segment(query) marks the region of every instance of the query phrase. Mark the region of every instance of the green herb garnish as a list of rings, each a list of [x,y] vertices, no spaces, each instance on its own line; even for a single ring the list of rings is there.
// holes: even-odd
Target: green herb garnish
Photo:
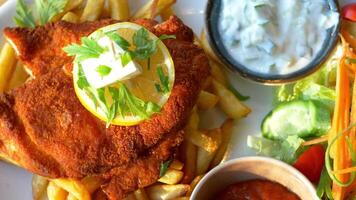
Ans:
[[[132,61],[132,58],[131,53],[126,51],[126,53],[125,51],[122,55],[121,53],[121,62],[123,67],[125,67],[128,63]]]
[[[82,66],[79,62],[78,64],[78,78],[77,83],[78,87],[82,90],[88,95],[95,105],[96,106],[98,106],[98,102],[95,95],[93,90],[90,86],[89,82],[88,82],[83,70]]]
[[[21,27],[28,27],[33,28],[36,26],[35,21],[33,15],[31,11],[26,5],[24,1],[25,0],[18,0],[16,6],[16,14],[14,18],[13,18],[16,24],[17,25]]]
[[[243,95],[237,90],[232,86],[233,85],[229,83],[228,85],[228,89],[241,101],[245,101],[249,99],[251,97]]]
[[[174,35],[168,35],[164,34],[160,36],[159,37],[160,40],[172,39],[176,39],[176,36]]]
[[[105,65],[101,65],[97,67],[96,70],[99,74],[102,78],[103,77],[109,75],[112,70],[113,69]]]
[[[345,64],[355,64],[356,63],[356,59],[352,58],[346,58],[345,62],[347,63]]]
[[[155,83],[155,87],[158,92],[168,93],[169,91],[169,77],[164,74],[163,69],[160,65],[158,68],[157,66],[157,75],[158,75],[160,80],[160,84]]]
[[[36,10],[37,14],[38,13],[40,25],[44,25],[48,22],[55,16],[63,11],[67,3],[67,0],[35,0]]]
[[[160,111],[161,108],[156,104],[152,102],[146,102],[137,97],[130,92],[127,88],[125,84],[120,84],[120,87],[116,88],[117,87],[109,87],[109,91],[113,102],[111,106],[106,106],[107,123],[107,127],[116,116],[118,113],[122,118],[126,115],[134,115],[138,116],[143,119],[147,119],[151,115]],[[106,100],[103,100],[104,105],[106,105]]]
[[[106,35],[107,36],[112,40],[119,46],[124,50],[126,50],[127,51],[131,45],[130,44],[127,40],[122,37],[115,31],[110,31],[112,32],[105,33]]]
[[[139,59],[147,59],[157,51],[157,40],[153,40],[149,38],[149,34],[147,30],[144,28],[140,28],[133,36],[133,44],[134,44],[136,48],[134,52],[135,57],[136,57]]]
[[[336,137],[332,139],[326,150],[325,157],[325,165],[330,178],[334,181],[334,183],[342,187],[347,187],[351,185],[355,179],[356,173],[356,172],[352,172],[351,171],[349,180],[345,182],[343,182],[337,178],[333,171],[332,163],[330,153],[332,147],[338,139],[340,139],[344,134],[344,133],[349,131],[356,126],[356,123],[354,123],[344,130],[340,131]],[[351,141],[349,137],[348,136],[344,139],[346,139],[348,149],[351,156],[352,166],[356,166],[356,157],[354,149],[353,151],[353,146]]]
[[[78,62],[91,58],[98,58],[101,54],[107,50],[107,48],[104,48],[99,45],[96,41],[87,37],[82,37],[81,40],[82,44],[81,45],[75,44],[70,45],[63,48],[64,51],[70,56],[76,56],[76,60],[74,60]]]
[[[325,167],[324,167],[322,171],[321,176],[319,182],[317,186],[317,194],[320,199],[324,199],[323,198],[326,194],[327,199],[328,199],[332,200],[333,198],[331,186],[332,186],[332,182]]]
[[[98,58],[103,53],[108,50],[108,48],[104,48],[99,45],[96,40],[103,36],[93,37],[92,38],[84,37],[81,39],[82,45],[74,44],[70,45],[62,49],[70,56],[76,56],[75,61],[78,65],[78,79],[77,83],[79,88],[87,93],[98,109],[98,107],[106,114],[106,126],[108,127],[117,116],[118,115],[122,117],[129,116],[137,116],[142,119],[148,119],[152,114],[160,111],[161,107],[153,102],[147,102],[137,97],[129,91],[125,84],[119,82],[113,86],[106,87],[98,89],[94,89],[88,82],[83,71],[83,69],[80,63],[82,61],[91,58]],[[130,43],[114,31],[106,33],[104,34],[107,36],[123,49],[126,51],[119,56],[124,67],[134,59],[138,59],[142,60],[147,59],[149,68],[150,64],[150,58],[157,50],[157,42],[159,39],[154,40],[149,38],[149,34],[147,30],[141,27],[133,36],[133,47],[132,49]],[[156,68],[160,83],[155,85],[164,93],[169,93],[169,77],[164,74],[163,68],[160,66]],[[96,71],[103,77],[110,74],[112,70],[109,66],[101,65],[96,68]],[[164,35],[159,38],[162,39],[173,39],[175,36]]]
[[[165,175],[167,171],[173,160],[171,160],[173,159],[169,160],[165,162],[161,163],[160,168],[160,172],[159,176],[161,177]]]
[[[67,4],[68,0],[35,0],[35,10],[38,14],[35,18],[31,10],[26,4],[24,0],[17,0],[16,9],[16,14],[14,18],[15,24],[21,27],[25,27],[34,28],[36,25],[36,21],[39,21],[40,25],[44,25],[48,22],[55,16],[62,12]]]

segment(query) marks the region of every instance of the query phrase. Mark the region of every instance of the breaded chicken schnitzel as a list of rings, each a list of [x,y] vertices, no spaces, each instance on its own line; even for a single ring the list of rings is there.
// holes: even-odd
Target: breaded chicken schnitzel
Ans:
[[[83,107],[75,95],[71,74],[62,69],[64,65],[69,66],[73,58],[67,56],[61,49],[70,43],[79,42],[81,37],[86,36],[100,27],[116,22],[112,20],[107,20],[96,22],[89,22],[78,25],[65,22],[59,22],[34,29],[18,28],[5,28],[5,35],[15,46],[22,60],[34,74],[36,78],[23,86],[8,93],[0,95],[0,153],[9,159],[34,173],[51,178],[58,178],[62,177],[79,178],[90,176],[98,176],[106,179],[106,184],[102,187],[110,199],[122,199],[130,192],[154,183],[159,177],[160,165],[171,158],[183,139],[183,129],[190,113],[196,102],[202,84],[209,74],[209,66],[208,61],[203,51],[193,44],[193,32],[176,17],[172,17],[167,21],[161,24],[151,20],[140,20],[136,21],[157,35],[168,34],[175,34],[177,39],[170,39],[164,41],[172,56],[175,66],[175,81],[171,95],[160,113],[155,114],[149,119],[137,125],[128,127],[111,125],[107,130],[104,122],[99,120]]]

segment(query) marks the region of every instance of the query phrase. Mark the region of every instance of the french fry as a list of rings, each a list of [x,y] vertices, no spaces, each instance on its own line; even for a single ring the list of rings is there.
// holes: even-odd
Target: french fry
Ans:
[[[9,83],[7,87],[7,90],[10,90],[20,86],[24,84],[29,77],[29,76],[23,66],[22,63],[18,62],[17,63],[15,69],[10,79]]]
[[[4,92],[6,89],[11,75],[14,70],[17,61],[16,56],[16,54],[14,50],[10,44],[6,42],[1,50],[0,55],[0,92]]]
[[[211,73],[212,77],[226,87],[227,87],[228,81],[225,73],[222,69],[220,64],[214,61],[210,61]]]
[[[190,186],[185,184],[178,184],[176,185],[156,185],[148,187],[147,190],[146,189],[148,195],[151,200],[167,200],[185,196],[186,194],[189,190]]]
[[[98,18],[100,19],[111,18],[111,9],[108,1],[107,0],[104,4],[104,6],[100,17]]]
[[[168,169],[164,176],[163,176],[159,179],[158,180],[159,182],[171,185],[179,183],[182,179],[184,174],[183,173],[183,172],[178,170],[172,169]]]
[[[128,0],[109,0],[109,1],[110,12],[111,18],[118,20],[125,20],[129,19],[130,15],[129,8]]]
[[[72,194],[68,194],[67,199],[65,200],[79,200]]]
[[[47,190],[48,199],[51,200],[66,200],[68,193],[60,187],[56,185],[53,181],[50,181],[48,185]]]
[[[160,14],[162,11],[166,9],[172,5],[177,1],[175,0],[159,0],[155,10],[155,14],[154,12],[152,17],[151,14],[151,8],[155,0],[151,0],[148,2],[137,11],[132,17],[133,19],[146,18],[153,18]]]
[[[90,21],[94,21],[98,19],[101,15],[102,10],[103,12],[104,4],[104,0],[87,0],[87,2],[80,19],[80,22]]]
[[[203,110],[211,109],[211,108],[215,107],[215,106],[218,102],[219,101],[219,97],[215,95],[210,93],[203,90],[204,91],[201,91],[198,98],[197,103],[198,108],[202,109]]]
[[[67,4],[64,9],[64,13],[66,13],[77,8],[81,5],[82,5],[83,1],[84,0],[69,0]]]
[[[170,16],[174,15],[174,12],[172,8],[171,7],[167,7],[169,8],[162,10],[161,14],[160,15],[163,21],[165,21],[169,19],[170,17]]]
[[[76,197],[79,200],[90,200],[90,194],[85,186],[79,181],[72,179],[56,179],[52,180],[56,185],[62,188],[72,195]]]
[[[207,151],[208,152],[214,152],[217,150],[218,146],[218,145],[215,139],[210,136],[205,134],[204,132],[196,130],[197,131],[192,131],[186,134],[188,135],[188,140],[191,142],[195,145]]]
[[[230,118],[235,119],[239,119],[243,117],[246,117],[251,111],[251,109],[239,101],[234,94],[225,87],[222,84],[215,80],[213,80],[212,83],[213,87],[213,91],[220,99],[218,104],[222,111],[226,113]]]
[[[191,198],[188,196],[184,196],[186,197],[179,197],[172,200],[189,200]]]
[[[209,57],[214,60],[214,61],[219,63],[222,64],[222,63],[218,57],[216,55],[212,49],[207,39],[206,35],[205,30],[202,30],[200,40],[201,46],[204,50],[205,52],[208,56]]]
[[[187,194],[187,196],[191,196],[192,193],[196,186],[200,181],[203,177],[203,175],[198,175],[200,176],[196,176],[193,180],[190,185],[190,189]]]
[[[53,22],[60,21],[58,20],[63,19],[63,16],[69,12],[76,9],[80,7],[81,4],[82,6],[83,0],[69,0],[66,5],[63,11],[63,12],[60,13],[52,18],[51,21]]]
[[[194,107],[189,118],[187,125],[185,129],[187,130],[185,131],[193,131],[198,130],[199,122],[199,116],[197,112],[197,108],[195,107]]]
[[[65,21],[73,23],[78,23],[79,21],[79,17],[73,12],[69,12],[65,14],[62,18],[63,21]]]
[[[213,160],[215,155],[217,151],[217,149],[216,149],[213,151],[208,151],[202,148],[198,148],[197,159],[197,174],[200,175],[205,173],[208,169],[212,160]],[[222,136],[221,135],[221,130],[219,129],[212,129],[214,130],[209,130],[208,133],[205,134],[213,139],[212,140],[217,144],[218,147],[220,145]]]
[[[172,160],[174,161],[170,164],[169,169],[182,170],[184,166],[184,164],[178,160],[174,159],[176,160]]]
[[[46,195],[46,193],[47,187],[49,183],[47,179],[41,176],[35,175],[33,175],[32,178],[32,190],[33,200],[42,200]]]
[[[135,195],[136,200],[149,200],[148,195],[147,195],[145,190],[143,189],[139,189],[134,192],[134,197]]]
[[[184,160],[185,165],[184,165],[183,169],[184,173],[184,177],[183,178],[182,183],[190,183],[193,178],[195,177],[196,171],[196,162],[197,152],[197,148],[195,145],[188,141],[185,141],[182,145]]]
[[[228,147],[231,137],[233,130],[234,125],[233,122],[235,122],[231,119],[227,119],[223,124],[221,128],[222,138],[220,146],[211,164],[211,167],[214,167],[221,163],[221,162],[224,158],[227,152]]]

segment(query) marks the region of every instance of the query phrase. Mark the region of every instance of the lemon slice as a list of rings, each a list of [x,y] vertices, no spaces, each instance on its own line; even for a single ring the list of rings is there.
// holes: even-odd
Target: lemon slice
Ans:
[[[125,80],[106,87],[104,94],[108,105],[113,104],[114,100],[121,102],[125,101],[124,97],[113,97],[109,91],[109,87],[121,88],[124,85],[128,92],[135,98],[147,103],[149,102],[153,105],[158,106],[160,110],[167,101],[173,87],[175,75],[173,60],[167,48],[159,38],[147,30],[149,39],[152,40],[157,40],[157,49],[155,53],[150,56],[150,59],[133,59],[142,67],[142,73],[139,75],[128,80]],[[98,106],[98,102],[93,101],[93,95],[95,95],[98,100],[99,95],[94,92],[89,92],[78,87],[78,80],[80,75],[79,64],[74,62],[73,73],[74,87],[78,98],[85,108],[97,117],[104,121],[108,120],[107,111],[100,106]],[[107,33],[115,31],[117,33],[131,44],[130,49],[134,50],[136,48],[133,44],[133,37],[135,33],[143,27],[134,23],[122,22],[101,28],[90,35],[89,38],[94,38],[99,32]],[[122,106],[117,108],[117,112],[111,123],[115,125],[128,126],[135,125],[151,116],[143,116],[135,114],[135,112],[126,112],[123,114],[119,112],[119,110],[128,109],[124,104]],[[162,82],[162,74],[168,84],[164,91],[161,84]]]

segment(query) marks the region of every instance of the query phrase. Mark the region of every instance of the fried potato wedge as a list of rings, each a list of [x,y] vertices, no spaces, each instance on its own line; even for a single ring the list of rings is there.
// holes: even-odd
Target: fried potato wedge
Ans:
[[[156,185],[148,187],[147,190],[146,189],[148,195],[151,200],[168,200],[176,198],[185,196],[188,191],[189,191],[190,187],[190,185],[182,184],[178,184],[176,185]]]
[[[134,197],[135,195],[136,200],[149,200],[149,198],[145,190],[146,189],[139,189],[134,192]]]
[[[68,193],[60,187],[56,185],[53,181],[50,181],[48,185],[47,190],[48,199],[51,200],[66,200],[67,198]]]
[[[15,50],[13,48],[10,44],[6,42],[1,50],[0,55],[0,92],[4,92],[6,89],[10,78],[15,68],[16,62],[17,62]]]
[[[180,170],[181,171],[183,169],[184,165],[183,163],[176,159],[174,160],[173,161],[170,165],[169,168],[171,169]]]
[[[47,187],[49,183],[49,181],[45,178],[41,176],[37,175],[33,175],[32,178],[32,191],[33,199],[36,200],[40,200],[44,199],[44,198],[47,194]]]
[[[72,12],[69,12],[65,14],[62,18],[63,21],[65,21],[73,23],[77,23],[79,22],[79,18],[76,14]]]
[[[74,196],[79,200],[90,200],[91,198],[90,194],[86,187],[79,181],[72,179],[54,179],[50,182],[56,183],[54,184],[62,188],[69,193]]]
[[[18,87],[22,85],[26,82],[29,77],[29,76],[26,71],[22,63],[18,61],[16,65],[13,73],[10,79],[9,83],[7,87],[7,90],[10,90]]]
[[[234,121],[231,119],[227,119],[223,124],[221,127],[222,138],[220,146],[211,164],[211,168],[216,166],[221,163],[221,162],[224,158],[228,152],[227,153],[229,143],[230,143],[231,138],[233,131],[234,125]]]
[[[200,175],[205,173],[209,168],[210,164],[217,152],[217,148],[216,149],[212,151],[208,151],[204,148],[198,148],[197,157],[197,174]],[[216,145],[218,147],[221,143],[222,136],[221,135],[221,130],[219,129],[212,129],[214,130],[210,130],[204,135],[206,135],[212,139],[212,140]]]
[[[171,185],[179,183],[182,179],[184,174],[183,173],[183,172],[178,170],[172,169],[168,169],[166,173],[159,179],[158,180],[159,182]]]
[[[118,20],[125,20],[129,19],[130,15],[129,4],[128,5],[128,0],[109,0],[109,2],[110,14],[111,18]]]
[[[218,104],[222,111],[226,113],[228,117],[232,118],[233,119],[239,119],[243,117],[246,117],[251,111],[251,109],[238,100],[236,96],[223,85],[219,82],[215,80],[212,81],[213,90],[214,94],[216,94],[220,99]]]
[[[203,90],[203,91],[200,92],[197,103],[198,108],[204,110],[210,109],[214,107],[215,107],[219,100],[219,97],[213,94]]]
[[[154,10],[154,13],[152,13],[152,9],[153,5],[155,2],[155,0],[150,0],[135,13],[132,17],[133,19],[146,18],[153,18],[160,14],[162,11],[168,8],[176,2],[176,0],[159,0]]]
[[[87,0],[86,4],[81,17],[80,20],[80,22],[90,21],[94,21],[100,18],[101,14],[103,10],[105,1],[103,0]]]

